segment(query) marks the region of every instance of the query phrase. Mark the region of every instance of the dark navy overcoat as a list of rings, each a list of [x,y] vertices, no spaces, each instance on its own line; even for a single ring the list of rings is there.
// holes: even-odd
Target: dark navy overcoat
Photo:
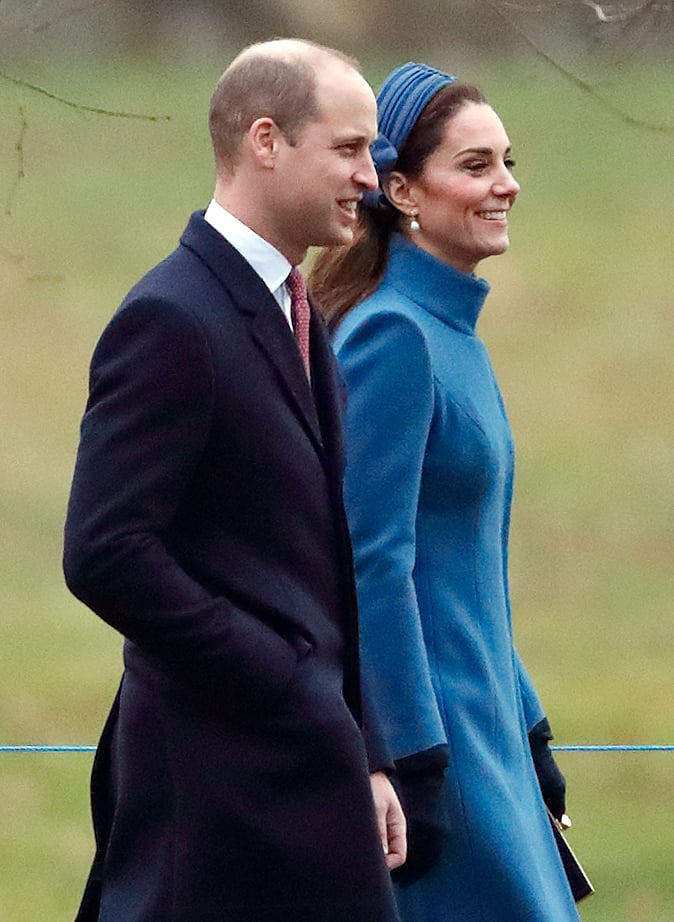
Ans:
[[[358,637],[350,549],[341,500],[341,445],[337,388],[330,349],[316,316],[311,322],[312,393],[291,330],[271,294],[250,265],[196,212],[175,251],[133,288],[103,333],[92,359],[90,387],[66,524],[64,566],[71,591],[125,637],[123,678],[99,745],[91,782],[97,850],[77,922],[387,922],[395,916],[371,798],[365,750],[359,727]]]

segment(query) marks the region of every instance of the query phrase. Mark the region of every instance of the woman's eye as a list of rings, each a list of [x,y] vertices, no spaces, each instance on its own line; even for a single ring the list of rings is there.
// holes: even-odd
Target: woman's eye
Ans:
[[[478,173],[483,171],[487,167],[487,163],[483,161],[471,161],[464,164],[464,168],[468,171],[472,173]]]
[[[513,170],[516,165],[516,161],[512,158],[507,158],[504,160],[504,164],[508,170]]]

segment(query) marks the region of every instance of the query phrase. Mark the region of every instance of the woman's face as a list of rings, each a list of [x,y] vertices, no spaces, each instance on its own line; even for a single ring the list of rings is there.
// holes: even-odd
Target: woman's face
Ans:
[[[510,141],[499,118],[489,105],[466,102],[446,124],[442,142],[428,158],[419,179],[409,181],[409,200],[416,210],[419,229],[409,233],[414,242],[437,258],[466,273],[472,273],[481,259],[507,251],[508,245],[508,215],[520,188],[513,176]]]

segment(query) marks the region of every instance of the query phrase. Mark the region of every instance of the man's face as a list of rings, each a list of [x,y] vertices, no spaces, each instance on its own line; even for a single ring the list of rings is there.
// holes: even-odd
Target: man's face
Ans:
[[[377,179],[369,149],[377,130],[376,100],[368,83],[355,71],[338,61],[320,69],[317,75],[318,120],[308,123],[291,146],[285,138],[281,138],[274,180],[274,209],[278,242],[276,246],[294,264],[302,260],[309,246],[343,245],[351,243],[356,222],[356,206],[365,190],[377,188]]]

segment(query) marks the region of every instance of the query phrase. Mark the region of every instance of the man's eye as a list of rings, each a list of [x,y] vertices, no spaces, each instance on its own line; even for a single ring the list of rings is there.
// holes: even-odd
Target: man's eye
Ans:
[[[512,170],[514,169],[516,165],[516,161],[512,158],[507,158],[504,160],[504,164],[508,170]]]

